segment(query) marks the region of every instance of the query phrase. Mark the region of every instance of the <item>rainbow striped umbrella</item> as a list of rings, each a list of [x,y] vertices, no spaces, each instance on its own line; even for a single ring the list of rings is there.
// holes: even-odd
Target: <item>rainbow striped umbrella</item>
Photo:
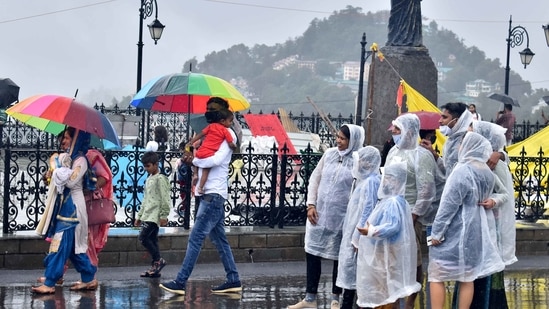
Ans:
[[[179,73],[162,76],[149,81],[134,97],[131,103],[134,107],[148,110],[164,112],[185,113],[200,114],[206,112],[206,103],[210,97],[220,97],[226,99],[229,103],[229,108],[233,111],[241,111],[249,108],[250,104],[247,100],[236,88],[226,81],[220,78],[210,75],[190,72],[188,73]]]
[[[58,135],[68,126],[87,132],[100,138],[112,142],[113,146],[120,147],[120,142],[117,134],[110,120],[103,114],[99,111],[91,107],[78,102],[72,98],[56,95],[36,95],[23,100],[6,110],[8,115],[26,124],[47,132]],[[107,146],[111,143],[103,143]]]

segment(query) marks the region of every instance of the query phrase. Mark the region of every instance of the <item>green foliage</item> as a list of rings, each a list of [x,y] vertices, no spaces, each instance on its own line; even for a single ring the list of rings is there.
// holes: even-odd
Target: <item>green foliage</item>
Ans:
[[[337,62],[360,61],[362,33],[366,34],[366,51],[374,42],[383,47],[387,37],[388,11],[372,12],[363,13],[360,7],[349,6],[323,19],[313,19],[303,35],[272,46],[262,44],[249,47],[241,43],[224,50],[210,52],[200,64],[195,57],[184,62],[182,71],[187,72],[192,63],[192,71],[215,75],[228,80],[235,78],[240,78],[248,82],[248,89],[241,89],[252,102],[251,112],[270,112],[282,107],[293,114],[316,112],[307,101],[307,95],[326,113],[346,116],[354,113],[356,91],[337,82]],[[440,28],[434,21],[424,25],[423,40],[435,64],[439,70],[447,71],[446,79],[438,82],[438,105],[451,101],[475,102],[480,113],[488,120],[501,108],[501,104],[490,99],[484,94],[477,98],[464,97],[465,83],[480,79],[500,86],[499,92],[503,93],[505,72],[499,59],[487,59],[485,53],[474,46],[465,46],[464,41],[449,29]],[[514,110],[519,120],[531,118],[531,108],[540,101],[541,96],[548,94],[547,89],[535,90],[515,72],[510,71],[510,95],[518,99],[522,107]],[[273,64],[291,56],[298,56],[298,60],[318,61],[314,71],[294,65],[287,66],[280,70],[273,70]]]

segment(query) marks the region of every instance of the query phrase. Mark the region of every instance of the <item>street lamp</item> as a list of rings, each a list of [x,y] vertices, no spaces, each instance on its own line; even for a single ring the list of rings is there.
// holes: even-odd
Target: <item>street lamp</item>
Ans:
[[[505,94],[508,95],[509,87],[509,77],[510,69],[509,65],[510,57],[510,51],[511,47],[520,46],[524,41],[524,36],[526,36],[526,47],[523,51],[519,52],[521,60],[521,62],[524,66],[525,69],[527,65],[529,65],[532,59],[535,54],[529,49],[529,37],[527,32],[525,28],[519,25],[519,26],[512,27],[512,16],[510,16],[508,38],[506,39],[507,43],[507,55],[505,71]]]
[[[364,32],[360,43],[361,45],[361,59],[359,71],[359,81],[357,99],[355,115],[355,125],[362,126],[362,111],[363,95],[364,73],[364,68],[367,58],[371,55],[371,51],[366,51],[365,47],[366,43],[366,35]]]
[[[546,41],[549,48],[549,23],[546,25],[542,25],[542,27],[544,30]]]
[[[153,10],[155,13],[155,19],[152,23],[148,25],[151,37],[154,41],[156,46],[158,40],[160,39],[165,26],[157,19],[158,15],[158,8],[156,0],[141,0],[141,3],[139,11],[140,18],[139,19],[139,39],[137,44],[138,48],[137,61],[137,82],[136,93],[140,91],[142,82],[142,68],[143,46],[143,21],[148,17],[152,16]],[[140,137],[142,144],[145,140],[145,116],[146,112],[138,108],[136,111],[137,116],[142,116]]]

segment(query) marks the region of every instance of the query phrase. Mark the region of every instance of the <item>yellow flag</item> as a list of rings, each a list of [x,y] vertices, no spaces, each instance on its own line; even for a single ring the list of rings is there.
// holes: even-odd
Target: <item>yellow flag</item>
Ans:
[[[401,80],[401,84],[403,87],[402,95],[406,95],[406,104],[408,112],[427,111],[439,113],[441,112],[437,106],[432,103],[420,93],[409,85],[403,80]],[[437,139],[433,147],[436,147],[442,156],[442,146],[446,140],[446,136],[442,135],[439,130],[436,130],[436,135]],[[397,96],[399,95],[397,92]]]

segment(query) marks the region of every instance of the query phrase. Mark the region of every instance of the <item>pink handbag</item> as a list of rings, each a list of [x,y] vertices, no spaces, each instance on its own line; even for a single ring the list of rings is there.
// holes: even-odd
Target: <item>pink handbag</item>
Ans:
[[[95,225],[111,223],[115,223],[115,207],[114,202],[110,199],[104,198],[100,190],[97,190],[89,194],[86,194],[86,206],[88,218],[88,225]]]

